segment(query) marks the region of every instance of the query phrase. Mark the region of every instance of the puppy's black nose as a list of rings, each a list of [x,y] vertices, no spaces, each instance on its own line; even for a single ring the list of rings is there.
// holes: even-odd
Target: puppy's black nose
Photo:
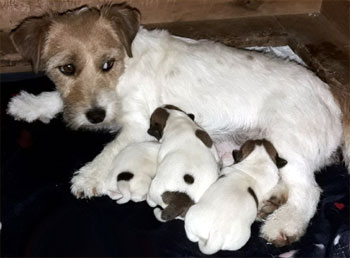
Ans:
[[[105,119],[106,113],[104,109],[102,108],[97,107],[97,108],[90,109],[90,110],[86,112],[86,116],[89,121],[94,124],[100,123],[101,122]]]

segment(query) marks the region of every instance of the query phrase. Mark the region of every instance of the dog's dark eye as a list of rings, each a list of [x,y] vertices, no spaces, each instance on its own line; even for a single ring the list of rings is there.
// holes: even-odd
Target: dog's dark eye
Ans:
[[[63,73],[65,75],[70,76],[74,74],[75,73],[75,69],[74,65],[70,64],[66,64],[68,65],[59,66],[58,68],[62,74]]]
[[[113,67],[115,60],[113,59],[110,60],[104,63],[102,67],[102,71],[106,72],[107,71],[108,71]]]

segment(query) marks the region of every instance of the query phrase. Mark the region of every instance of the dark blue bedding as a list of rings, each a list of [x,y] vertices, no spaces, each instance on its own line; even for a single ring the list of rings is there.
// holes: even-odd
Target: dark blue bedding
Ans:
[[[9,99],[23,89],[33,93],[38,93],[44,90],[52,90],[54,85],[45,77],[12,81],[10,77],[3,77],[1,87],[1,257],[33,257],[108,257],[135,256],[166,257],[170,256],[189,257],[203,256],[195,244],[187,240],[182,221],[177,220],[161,224],[155,219],[151,208],[144,202],[118,205],[107,197],[77,200],[70,194],[69,183],[73,173],[87,162],[93,159],[114,136],[106,132],[73,131],[66,127],[59,116],[49,124],[19,122],[6,115],[6,107]],[[290,254],[294,257],[350,257],[349,250],[349,178],[344,165],[340,163],[326,168],[317,175],[317,181],[323,191],[316,215],[312,220],[304,237],[298,242],[284,248],[276,248],[259,237],[259,223],[255,223],[252,228],[252,236],[246,246],[235,252],[218,252],[214,257],[276,257]],[[12,74],[13,78],[19,77]]]

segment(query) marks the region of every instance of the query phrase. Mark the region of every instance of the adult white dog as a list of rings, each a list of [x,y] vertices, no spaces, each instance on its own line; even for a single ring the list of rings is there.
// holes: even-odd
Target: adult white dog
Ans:
[[[139,27],[139,12],[124,5],[113,5],[100,8],[84,8],[57,15],[49,15],[25,20],[12,32],[11,37],[18,51],[26,58],[32,61],[35,70],[43,69],[56,85],[63,102],[64,119],[74,128],[84,127],[93,129],[106,128],[113,130],[121,129],[119,136],[105,147],[103,151],[91,162],[82,167],[73,177],[71,190],[74,195],[90,197],[101,190],[101,184],[110,171],[112,161],[121,149],[133,142],[147,141],[152,139],[147,133],[150,115],[156,107],[168,103],[193,112],[199,125],[207,131],[216,143],[231,139],[238,135],[247,135],[251,138],[268,138],[289,162],[281,171],[281,182],[288,187],[288,201],[268,217],[261,229],[262,235],[269,241],[281,244],[299,239],[303,234],[310,220],[315,213],[320,194],[320,190],[314,178],[314,172],[326,165],[342,141],[341,112],[327,85],[306,68],[291,62],[268,57],[262,54],[240,50],[209,41],[198,41],[172,36],[168,32],[159,30],[149,31]],[[20,118],[20,110],[12,113]],[[349,148],[344,155],[349,157]]]

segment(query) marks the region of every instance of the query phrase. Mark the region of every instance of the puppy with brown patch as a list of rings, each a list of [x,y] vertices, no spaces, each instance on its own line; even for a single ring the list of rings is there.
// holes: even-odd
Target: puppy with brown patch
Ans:
[[[157,158],[160,146],[158,142],[154,141],[152,142],[144,142],[131,144],[122,150],[115,158],[113,162],[113,167],[111,171],[103,184],[102,193],[117,201],[118,204],[122,204],[131,200],[135,202],[139,202],[145,200],[152,180],[156,173],[157,162]]]
[[[201,251],[206,254],[213,254],[220,250],[236,250],[241,248],[247,242],[250,237],[250,229],[251,225],[257,217],[257,213],[263,201],[269,193],[277,184],[279,180],[279,176],[278,169],[287,164],[285,160],[279,157],[277,152],[273,145],[268,141],[264,140],[250,140],[243,144],[239,151],[233,151],[233,155],[235,160],[235,164],[222,170],[219,180],[212,185],[205,193],[198,203],[194,205],[189,209],[185,218],[185,227],[188,238],[193,242],[197,242]]]
[[[212,140],[206,132],[194,122],[194,116],[186,113],[177,107],[170,105],[165,105],[156,109],[153,113],[150,120],[149,134],[155,137],[160,141],[161,145],[158,156],[158,166],[156,175],[152,182],[147,198],[149,205],[153,207],[158,206],[154,211],[156,218],[161,221],[165,221],[177,218],[183,218],[190,206],[197,202],[210,185],[217,180],[219,169],[219,158]]]

